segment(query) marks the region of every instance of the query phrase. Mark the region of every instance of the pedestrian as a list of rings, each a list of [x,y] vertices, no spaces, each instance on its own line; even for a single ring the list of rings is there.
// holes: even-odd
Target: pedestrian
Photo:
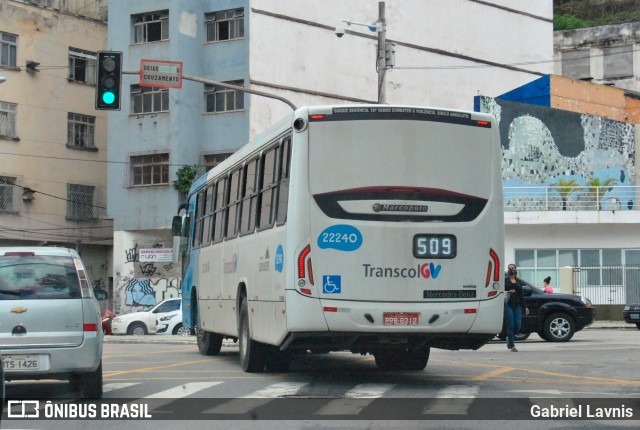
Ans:
[[[550,275],[543,280],[544,289],[543,287],[545,293],[554,293],[554,291],[550,284],[551,280],[551,279]]]
[[[515,334],[520,332],[522,320],[522,313],[529,314],[529,309],[526,307],[521,280],[517,276],[517,269],[514,263],[508,265],[508,277],[505,281],[505,293],[509,297],[505,298],[504,313],[507,329],[507,346],[510,351],[515,352],[519,352],[515,346]]]

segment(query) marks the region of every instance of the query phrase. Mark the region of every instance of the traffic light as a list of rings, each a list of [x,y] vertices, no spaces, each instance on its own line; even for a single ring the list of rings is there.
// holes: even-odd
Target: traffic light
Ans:
[[[122,62],[122,52],[108,51],[98,51],[96,94],[95,108],[98,110],[120,110],[121,96],[120,98],[121,88]]]

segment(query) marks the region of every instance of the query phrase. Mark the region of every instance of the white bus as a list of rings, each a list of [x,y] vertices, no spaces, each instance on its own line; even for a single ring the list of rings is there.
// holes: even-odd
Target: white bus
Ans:
[[[479,349],[501,330],[503,316],[502,277],[504,227],[499,132],[495,118],[487,114],[422,107],[378,105],[305,107],[297,109],[271,129],[194,182],[187,200],[174,220],[174,235],[181,237],[183,271],[182,292],[184,325],[196,329],[199,351],[206,356],[219,354],[223,338],[239,339],[241,367],[248,372],[287,370],[291,357],[307,353],[350,350],[354,353],[372,354],[379,369],[420,370],[426,367],[431,347],[449,349]]]

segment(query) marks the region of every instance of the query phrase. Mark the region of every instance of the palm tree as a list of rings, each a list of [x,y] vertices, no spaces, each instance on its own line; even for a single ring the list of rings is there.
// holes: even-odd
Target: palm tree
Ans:
[[[563,178],[560,178],[555,181],[556,182],[549,184],[559,193],[563,203],[562,210],[565,211],[567,210],[567,202],[570,195],[571,194],[576,191],[577,187],[579,184],[575,179],[567,180]]]
[[[599,178],[592,178],[586,183],[589,187],[587,190],[588,193],[595,198],[597,210],[601,209],[602,202],[602,198],[606,192],[611,191],[612,187],[618,184],[617,180],[613,178],[608,178],[602,183]]]

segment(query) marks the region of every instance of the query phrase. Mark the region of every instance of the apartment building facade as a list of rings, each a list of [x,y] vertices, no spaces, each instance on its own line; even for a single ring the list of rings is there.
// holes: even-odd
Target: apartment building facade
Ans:
[[[106,1],[29,1],[7,0],[0,3],[0,74],[5,80],[0,85],[0,246],[25,245],[66,246],[80,250],[96,287],[108,288],[112,275],[112,223],[107,217],[106,203],[107,191],[107,115],[94,109],[95,52],[107,46]]]

